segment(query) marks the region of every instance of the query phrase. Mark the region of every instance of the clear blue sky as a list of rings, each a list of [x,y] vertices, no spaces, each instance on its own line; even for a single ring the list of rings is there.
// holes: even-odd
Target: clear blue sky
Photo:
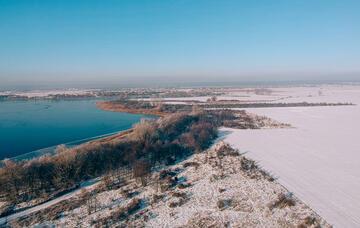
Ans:
[[[285,80],[318,79],[360,79],[360,1],[356,0],[246,0],[229,1],[195,0],[117,0],[79,1],[75,0],[63,1],[50,0],[36,1],[0,0],[0,85],[14,85],[64,83],[120,84],[129,82],[148,81],[153,83],[167,81],[214,81]]]

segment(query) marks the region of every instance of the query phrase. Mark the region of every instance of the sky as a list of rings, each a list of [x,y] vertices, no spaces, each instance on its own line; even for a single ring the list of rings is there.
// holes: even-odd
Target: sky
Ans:
[[[50,0],[37,1],[33,0],[0,0],[0,87],[41,86],[98,86],[148,83],[154,85],[175,82],[218,82],[325,80],[360,80],[360,1],[356,0],[227,0],[96,0]]]

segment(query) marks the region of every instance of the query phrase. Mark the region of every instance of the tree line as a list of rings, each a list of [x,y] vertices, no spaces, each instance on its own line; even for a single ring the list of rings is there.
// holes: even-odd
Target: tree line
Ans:
[[[133,171],[135,176],[144,175],[144,172],[150,172],[151,167],[159,163],[170,163],[178,159],[197,151],[201,151],[209,147],[217,135],[217,128],[221,122],[222,115],[199,111],[190,113],[177,113],[155,120],[142,120],[140,123],[135,125],[132,132],[124,138],[116,139],[106,142],[89,143],[73,148],[59,147],[55,155],[51,155],[44,156],[27,161],[15,162],[8,160],[4,161],[4,165],[0,170],[0,196],[10,202],[17,203],[30,200],[41,196],[45,196],[58,193],[67,189],[72,188],[81,182],[107,173],[122,167],[130,167]]]

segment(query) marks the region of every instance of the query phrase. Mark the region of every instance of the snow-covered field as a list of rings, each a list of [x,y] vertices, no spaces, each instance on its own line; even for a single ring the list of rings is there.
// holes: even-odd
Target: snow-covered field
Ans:
[[[281,108],[264,108],[248,109],[248,111],[261,115],[265,115],[278,121],[289,123],[296,128],[287,129],[244,130],[222,129],[227,135],[224,140],[244,152],[248,152],[247,156],[256,160],[265,168],[279,177],[279,182],[286,187],[332,224],[336,227],[360,227],[360,118],[360,86],[328,86],[326,87],[292,88],[283,88],[284,102],[351,102],[359,105],[353,106],[313,107]]]
[[[218,96],[216,96],[217,100],[233,101],[254,102],[266,102],[275,101],[282,98],[282,96],[277,94],[271,95],[259,95],[251,93],[242,92],[238,92],[232,93],[232,92],[224,95]],[[155,98],[147,98],[141,99],[139,100],[150,101],[161,101],[167,103],[173,104],[184,103],[192,101],[206,102],[208,100],[212,98],[212,96],[200,96],[198,97],[185,97],[167,98],[163,98],[159,99]]]

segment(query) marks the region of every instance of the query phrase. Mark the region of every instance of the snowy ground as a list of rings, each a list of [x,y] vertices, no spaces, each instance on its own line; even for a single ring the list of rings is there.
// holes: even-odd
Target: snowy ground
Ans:
[[[207,154],[198,154],[187,160],[186,163],[192,161],[201,164],[198,168],[189,168],[181,174],[188,182],[193,184],[186,192],[190,197],[189,201],[182,206],[173,208],[167,206],[167,202],[162,202],[154,207],[152,212],[157,215],[154,219],[150,220],[146,225],[150,227],[294,227],[300,224],[308,216],[316,218],[323,227],[328,227],[327,223],[316,215],[310,208],[295,198],[296,201],[295,206],[287,207],[280,209],[269,209],[269,207],[277,198],[280,193],[286,194],[287,190],[282,186],[275,182],[260,178],[250,178],[241,171],[241,157],[226,156],[220,160],[214,159],[218,155],[210,150]],[[224,210],[218,208],[217,203],[225,199],[229,199],[232,201],[231,206]],[[211,223],[206,223],[203,221],[211,221]],[[219,143],[215,147],[223,144]]]
[[[360,86],[329,86],[328,87],[292,88],[286,88],[282,89],[285,95],[284,102],[352,102],[359,105],[355,106],[313,107],[283,108],[266,108],[246,109],[249,111],[261,115],[265,115],[278,121],[289,123],[296,128],[288,129],[244,130],[222,129],[227,135],[224,140],[235,146],[243,152],[248,151],[247,156],[259,161],[262,166],[279,177],[279,182],[286,187],[332,224],[336,227],[360,227],[360,143],[359,139],[360,131]]]
[[[305,224],[309,227],[331,227],[312,210],[295,196],[289,195],[287,190],[269,176],[257,168],[246,168],[250,161],[238,153],[232,150],[224,150],[224,144],[220,142],[207,152],[196,154],[182,162],[169,168],[175,172],[178,179],[176,186],[163,189],[154,182],[146,187],[141,187],[133,182],[122,188],[99,193],[96,197],[98,210],[89,215],[86,204],[72,211],[64,212],[60,218],[45,224],[54,224],[60,227],[96,227],[94,221],[101,221],[109,222],[109,227],[148,227],[295,227],[301,224]],[[128,204],[135,198],[145,201],[140,208],[125,221],[121,221],[113,216],[113,212]],[[287,199],[291,199],[292,205],[286,203],[275,206],[281,195],[287,195]],[[123,188],[135,190],[138,193],[130,198],[124,196]],[[154,180],[159,179],[159,174],[154,173]],[[180,183],[189,185],[180,189]],[[105,227],[105,224],[98,224],[98,227]],[[221,206],[220,202],[227,202]],[[184,164],[194,164],[188,166]]]

